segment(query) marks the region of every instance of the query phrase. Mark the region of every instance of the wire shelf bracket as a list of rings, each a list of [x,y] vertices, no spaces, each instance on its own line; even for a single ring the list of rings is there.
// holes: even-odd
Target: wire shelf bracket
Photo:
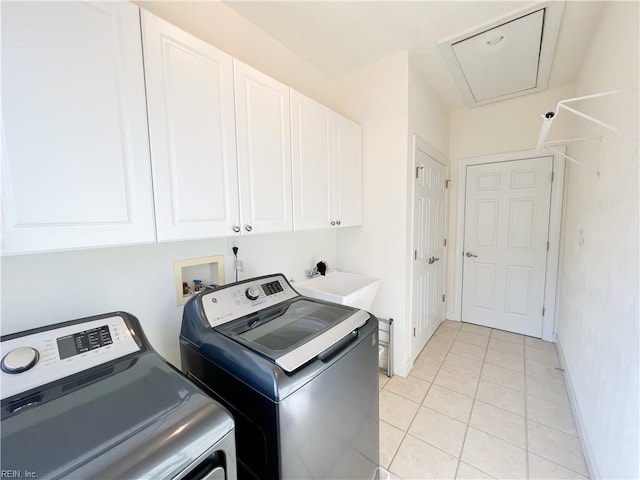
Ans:
[[[582,167],[586,167],[584,163],[577,160],[554,148],[553,145],[563,144],[589,140],[598,140],[601,145],[602,137],[584,137],[547,142],[546,140],[553,121],[562,109],[588,120],[604,128],[622,136],[630,138],[636,141],[640,141],[640,137],[635,134],[627,132],[567,105],[567,104],[579,101],[625,93],[640,90],[638,87],[610,91],[566,99],[558,102],[555,111],[550,111],[542,115],[543,120],[537,143],[536,152],[540,153],[546,148],[556,153],[561,155],[570,161]],[[599,168],[595,173],[599,176]]]

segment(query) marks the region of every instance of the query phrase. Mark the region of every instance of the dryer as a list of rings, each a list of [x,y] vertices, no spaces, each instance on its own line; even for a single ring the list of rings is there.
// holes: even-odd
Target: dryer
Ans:
[[[124,312],[113,312],[4,336],[0,339],[1,365],[1,467],[4,477],[49,479],[72,478],[119,479],[129,478],[230,480],[236,478],[234,423],[230,414],[152,350],[136,317]]]

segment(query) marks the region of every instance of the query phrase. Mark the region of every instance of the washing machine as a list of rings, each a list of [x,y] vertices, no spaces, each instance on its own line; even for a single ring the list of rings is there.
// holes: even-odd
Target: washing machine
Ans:
[[[382,476],[379,465],[378,321],[373,315],[355,308],[300,296],[281,273],[241,281],[200,293],[185,303],[180,341],[183,372],[229,410],[234,417],[236,428],[238,471],[239,479],[355,479],[370,480]]]
[[[1,425],[0,461],[2,477],[52,479],[186,479],[229,480],[236,478],[234,422],[229,413],[153,351],[135,317],[125,312],[113,312],[4,336],[0,339],[1,365]]]

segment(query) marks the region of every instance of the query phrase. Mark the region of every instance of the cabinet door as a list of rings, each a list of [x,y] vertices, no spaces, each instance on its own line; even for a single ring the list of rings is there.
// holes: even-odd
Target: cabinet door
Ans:
[[[330,227],[333,221],[335,225],[333,198],[333,112],[324,106],[292,90],[291,98],[292,102],[292,153],[294,224],[295,229],[300,230]]]
[[[144,83],[138,7],[130,3],[32,2],[2,2],[2,158],[2,253],[13,253],[148,242],[154,242],[153,206],[146,117]]]
[[[345,118],[335,114],[335,213],[336,223],[342,227],[362,225],[362,139],[361,126]]]
[[[142,19],[150,138],[158,241],[165,241],[233,235],[233,227],[239,225],[232,58],[221,51],[143,10]]]
[[[292,227],[290,121],[289,87],[282,84],[254,69],[234,60],[238,161],[242,230],[242,234],[292,231]]]

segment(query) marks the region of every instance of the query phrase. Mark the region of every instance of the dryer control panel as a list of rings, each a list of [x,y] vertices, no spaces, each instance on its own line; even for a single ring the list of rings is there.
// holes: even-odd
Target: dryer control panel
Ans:
[[[284,276],[277,274],[236,283],[221,287],[212,292],[202,295],[201,300],[209,325],[213,327],[243,317],[298,296]]]
[[[24,392],[141,350],[122,316],[112,316],[39,331],[32,333],[27,332],[22,336],[0,342],[1,394],[2,399]]]

